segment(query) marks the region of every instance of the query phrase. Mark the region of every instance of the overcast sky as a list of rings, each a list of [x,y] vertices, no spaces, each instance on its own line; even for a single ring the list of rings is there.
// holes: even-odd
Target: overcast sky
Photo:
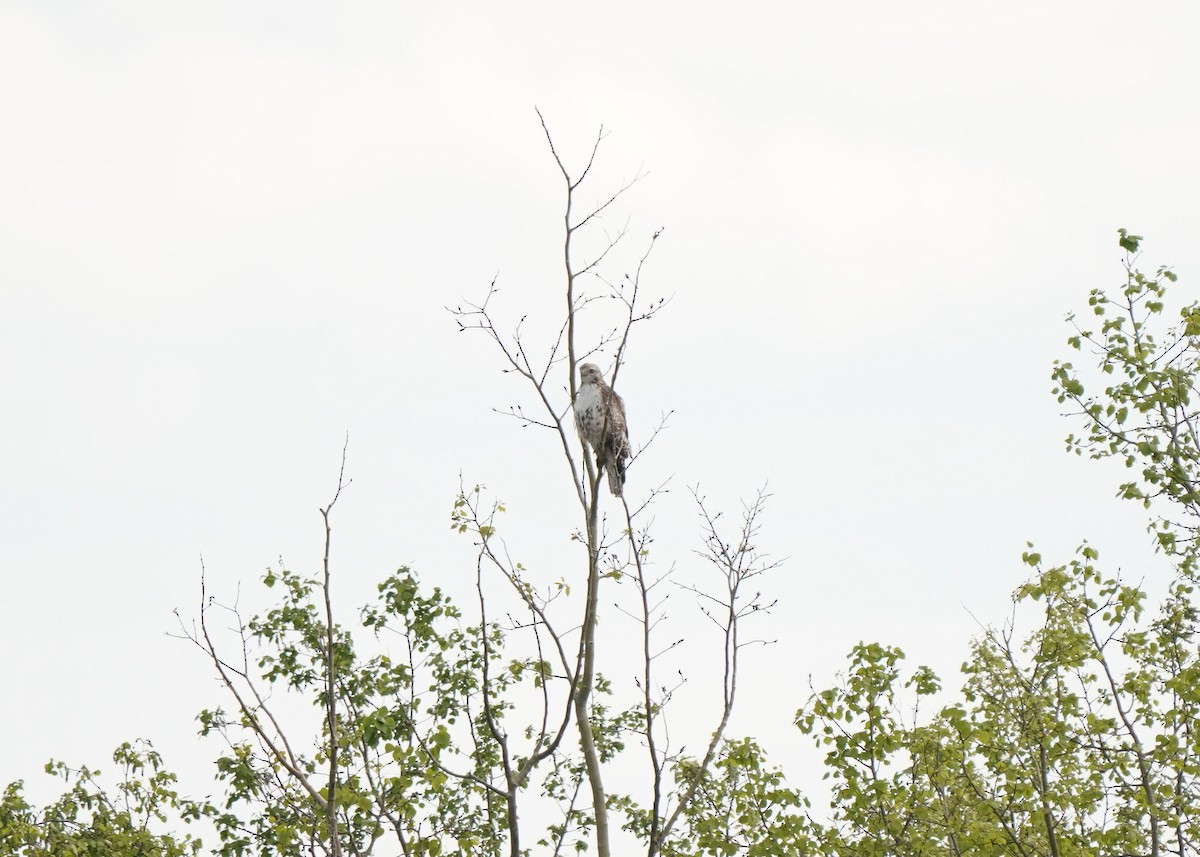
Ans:
[[[1050,361],[1065,354],[1065,313],[1086,307],[1087,290],[1121,282],[1118,226],[1146,236],[1147,265],[1174,264],[1189,298],[1200,267],[1200,73],[1196,50],[1200,14],[1180,3],[511,3],[441,4],[49,3],[3,0],[0,4],[0,507],[0,635],[7,693],[0,773],[37,784],[46,757],[98,764],[125,738],[149,736],[184,775],[183,791],[204,792],[217,745],[196,742],[194,713],[225,701],[197,652],[171,637],[175,610],[194,615],[202,555],[215,591],[261,605],[256,582],[280,557],[298,572],[318,569],[321,506],[331,496],[347,431],[351,485],[335,513],[335,570],[344,619],[401,563],[455,593],[470,591],[471,545],[447,526],[460,475],[505,497],[510,550],[551,580],[570,553],[570,489],[549,439],[491,412],[526,399],[483,338],[459,334],[444,306],[482,297],[497,275],[499,319],[552,325],[561,311],[561,183],[533,109],[540,107],[568,164],[581,165],[600,125],[608,130],[590,200],[646,171],[604,228],[629,224],[631,248],[665,226],[645,274],[647,293],[672,300],[637,336],[620,380],[637,444],[666,411],[671,427],[629,473],[629,496],[672,478],[659,510],[659,561],[692,576],[698,533],[686,486],[698,484],[716,507],[731,509],[766,482],[772,493],[760,546],[786,563],[764,586],[780,604],[762,632],[779,643],[755,654],[734,732],[760,735],[780,760],[805,758],[789,721],[813,682],[829,683],[856,640],[892,642],[953,679],[973,633],[1008,616],[1026,539],[1060,561],[1085,537],[1135,578],[1155,574],[1138,511],[1111,498],[1119,473],[1065,456],[1061,440],[1072,427],[1048,393]],[[718,654],[710,629],[680,606],[690,645],[679,666],[701,677]],[[614,614],[600,632],[621,632]]]

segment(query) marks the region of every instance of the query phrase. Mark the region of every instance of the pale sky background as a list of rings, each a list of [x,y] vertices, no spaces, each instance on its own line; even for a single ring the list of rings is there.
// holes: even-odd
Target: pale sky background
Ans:
[[[6,583],[0,609],[6,692],[0,780],[25,777],[40,795],[48,756],[99,765],[123,739],[151,737],[191,793],[205,793],[217,744],[196,741],[195,712],[226,702],[198,653],[171,637],[174,609],[194,614],[201,554],[215,591],[261,605],[255,580],[281,556],[297,571],[318,570],[321,506],[330,498],[346,431],[352,480],[334,519],[339,613],[351,621],[377,581],[403,563],[465,599],[473,572],[470,544],[447,528],[460,473],[505,497],[511,550],[551,579],[570,555],[570,492],[548,439],[492,413],[523,395],[482,337],[460,336],[444,306],[483,294],[498,273],[500,318],[551,321],[560,311],[561,184],[533,110],[541,107],[568,162],[580,164],[600,123],[608,129],[593,199],[643,167],[649,174],[607,226],[630,222],[632,243],[666,226],[646,273],[646,289],[673,301],[636,339],[620,381],[637,443],[666,410],[671,428],[630,473],[630,497],[671,476],[655,550],[690,577],[698,532],[685,486],[699,482],[713,504],[730,510],[766,481],[773,493],[760,544],[787,563],[764,586],[780,604],[762,632],[779,640],[751,663],[733,733],[759,735],[780,762],[811,765],[790,719],[814,683],[829,683],[858,639],[892,642],[953,681],[978,622],[1005,619],[1026,538],[1060,561],[1085,537],[1135,578],[1155,574],[1138,510],[1111,498],[1119,473],[1063,454],[1069,424],[1049,394],[1050,361],[1065,354],[1065,313],[1085,308],[1088,289],[1121,282],[1118,226],[1146,236],[1146,265],[1174,264],[1189,299],[1199,274],[1200,13],[1185,3],[449,3],[4,3],[0,4],[0,559]],[[691,647],[678,665],[701,678],[718,651],[708,628],[679,605]],[[703,738],[712,725],[680,716],[679,727]],[[600,632],[625,633],[613,614]]]

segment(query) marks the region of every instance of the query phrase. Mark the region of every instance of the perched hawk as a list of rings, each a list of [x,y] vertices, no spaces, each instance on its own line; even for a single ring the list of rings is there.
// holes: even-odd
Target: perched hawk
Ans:
[[[631,456],[623,400],[607,385],[599,368],[590,362],[580,365],[580,383],[573,406],[578,431],[584,443],[585,453],[589,447],[595,450],[597,471],[607,470],[609,490],[615,496],[622,497],[622,488],[625,478],[626,461]]]

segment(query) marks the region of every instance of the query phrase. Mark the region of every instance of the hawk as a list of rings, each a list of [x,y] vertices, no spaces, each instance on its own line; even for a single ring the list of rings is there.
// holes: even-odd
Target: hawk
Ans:
[[[586,452],[589,447],[595,450],[597,471],[607,470],[609,488],[612,495],[621,497],[625,476],[626,462],[631,455],[623,400],[606,383],[600,370],[595,364],[585,363],[580,366],[580,382],[573,405],[577,428]]]

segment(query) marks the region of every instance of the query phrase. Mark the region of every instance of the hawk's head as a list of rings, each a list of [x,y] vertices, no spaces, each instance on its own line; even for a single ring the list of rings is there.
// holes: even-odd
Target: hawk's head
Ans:
[[[581,384],[598,383],[603,383],[603,376],[598,366],[591,363],[585,363],[580,365],[580,376]]]

